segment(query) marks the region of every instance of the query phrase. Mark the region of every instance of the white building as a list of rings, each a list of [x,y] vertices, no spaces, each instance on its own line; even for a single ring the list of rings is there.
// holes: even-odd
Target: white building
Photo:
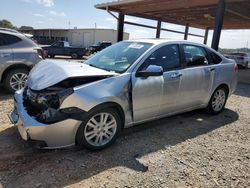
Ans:
[[[88,47],[92,44],[103,41],[109,41],[113,43],[116,43],[117,41],[117,31],[112,29],[72,29],[74,30],[69,30],[68,40],[71,45],[73,46],[77,46]],[[129,35],[128,33],[124,33],[124,40],[128,40],[129,39]]]
[[[31,31],[27,31],[27,30],[21,32],[29,33],[33,34],[35,39],[41,44],[50,44],[56,41],[68,41],[72,46],[87,47],[88,47],[93,44],[104,41],[109,41],[113,43],[116,43],[117,39],[117,31],[113,29],[95,29],[89,28],[91,29],[35,29]],[[130,39],[129,38],[129,33],[124,33],[124,40]]]

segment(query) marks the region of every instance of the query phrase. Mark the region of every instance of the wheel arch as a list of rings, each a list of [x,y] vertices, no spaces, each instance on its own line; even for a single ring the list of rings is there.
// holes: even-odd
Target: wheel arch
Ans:
[[[26,69],[29,71],[31,70],[31,67],[27,65],[23,64],[13,64],[15,65],[11,65],[5,69],[0,79],[0,82],[3,83],[4,79],[9,72],[13,70],[21,68]]]
[[[213,92],[214,93],[218,88],[222,88],[226,89],[227,95],[228,97],[230,90],[228,84],[224,83],[222,83],[216,87]]]
[[[106,103],[102,103],[94,107],[86,113],[90,113],[103,109],[111,108],[116,109],[119,114],[121,118],[122,123],[121,130],[124,128],[125,120],[125,116],[124,112],[122,108],[118,103],[114,102],[104,102]],[[75,145],[78,146],[79,146],[80,143],[79,138],[79,134],[81,130],[81,124],[77,129],[75,136]],[[84,121],[81,123],[82,124]]]
[[[89,113],[95,111],[96,111],[107,108],[112,108],[116,109],[119,114],[121,118],[122,124],[122,129],[124,128],[125,122],[125,113],[120,104],[119,104],[115,102],[106,102],[99,104],[91,109],[89,112]]]

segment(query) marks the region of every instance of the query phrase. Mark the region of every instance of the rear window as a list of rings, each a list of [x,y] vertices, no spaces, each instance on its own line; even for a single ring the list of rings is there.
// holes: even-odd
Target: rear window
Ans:
[[[5,40],[5,45],[9,45],[14,44],[21,41],[22,40],[18,37],[11,35],[2,33],[0,38],[4,38],[2,39]]]

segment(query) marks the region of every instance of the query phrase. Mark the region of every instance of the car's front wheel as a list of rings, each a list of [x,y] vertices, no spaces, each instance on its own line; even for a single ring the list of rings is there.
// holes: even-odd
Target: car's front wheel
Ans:
[[[227,91],[224,87],[220,87],[218,88],[217,88],[214,92],[206,109],[206,111],[212,114],[217,114],[221,112],[224,108],[227,100],[228,95]]]
[[[107,108],[107,109],[100,110],[90,113],[86,119],[80,126],[77,132],[76,139],[77,144],[91,150],[99,150],[105,148],[109,146],[114,142],[118,135],[121,129],[121,123],[122,125],[121,119],[119,115],[115,110],[111,108]]]

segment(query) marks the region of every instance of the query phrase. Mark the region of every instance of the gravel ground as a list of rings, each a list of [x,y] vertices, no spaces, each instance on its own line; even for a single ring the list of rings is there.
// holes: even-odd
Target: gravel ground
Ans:
[[[94,152],[73,148],[57,150],[38,150],[31,147],[21,139],[16,128],[11,126],[6,115],[12,108],[12,96],[4,93],[0,87],[0,143],[0,186],[7,187],[124,187],[238,187],[250,187],[250,118],[249,114],[250,104],[250,85],[244,84],[239,84],[236,92],[229,99],[225,110],[220,114],[216,116],[208,115],[201,110],[191,112],[140,125],[132,128],[126,129],[113,146],[102,151]]]

